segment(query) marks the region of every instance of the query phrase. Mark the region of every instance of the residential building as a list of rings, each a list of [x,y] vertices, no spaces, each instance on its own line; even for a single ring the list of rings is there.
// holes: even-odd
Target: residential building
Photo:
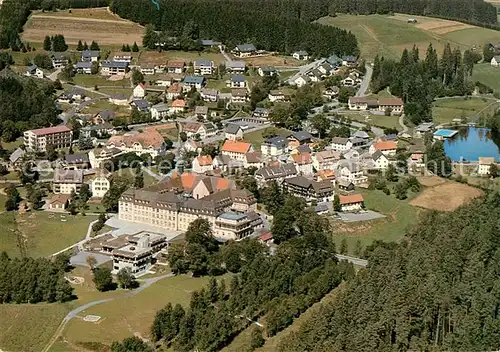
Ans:
[[[378,103],[376,104],[369,99],[365,97],[349,97],[348,103],[349,107],[349,110],[355,110],[359,111],[360,110],[365,111],[369,109],[369,106],[377,105],[378,107]]]
[[[225,128],[225,138],[232,141],[235,141],[243,139],[243,134],[244,136],[243,130],[240,125],[228,123]]]
[[[270,102],[284,102],[285,100],[285,95],[282,91],[276,90],[271,90],[268,95],[268,98]]]
[[[401,98],[381,98],[378,100],[379,110],[380,111],[385,112],[389,110],[391,114],[403,114],[404,104]]]
[[[192,168],[193,172],[203,174],[213,169],[212,165],[213,161],[211,156],[209,155],[201,155],[194,158],[194,159],[192,163]]]
[[[167,69],[166,67],[168,73],[181,74],[184,72],[185,66],[185,62],[181,60],[170,60],[167,65]]]
[[[292,57],[296,59],[297,60],[302,60],[307,61],[309,59],[309,55],[307,51],[301,50],[299,51],[295,51],[297,52],[292,53]]]
[[[128,104],[128,97],[122,94],[113,94],[109,96],[109,102],[113,104],[123,106],[127,106]]]
[[[342,65],[345,66],[353,67],[354,66],[357,64],[357,57],[352,55],[345,55],[343,56],[342,57]]]
[[[383,170],[388,168],[389,164],[389,160],[386,155],[385,155],[379,150],[375,151],[371,156],[371,157],[374,163],[374,168],[379,170]]]
[[[253,152],[254,150],[251,144],[249,143],[238,141],[226,140],[222,147],[221,152],[222,155],[225,155],[234,160],[243,161],[245,160],[245,154],[249,152]]]
[[[329,169],[324,169],[316,172],[315,176],[317,181],[328,181],[335,185],[336,181],[336,176],[333,170]]]
[[[168,115],[169,108],[168,104],[164,103],[154,104],[150,109],[151,113],[151,117],[156,120],[160,120],[164,118]]]
[[[427,133],[432,133],[434,129],[434,123],[432,122],[424,122],[426,123],[421,123],[421,124],[415,127],[414,131],[415,137],[422,137]]]
[[[90,189],[92,193],[92,197],[101,198],[105,197],[104,196],[110,188],[110,182],[105,172],[101,171],[96,174],[96,176],[91,180],[90,185]]]
[[[64,165],[65,165],[64,169],[68,170],[87,169],[90,167],[90,163],[89,159],[88,154],[67,154],[64,158]]]
[[[345,152],[342,153],[343,158],[349,160],[354,160],[359,158],[360,157],[360,153],[355,149],[350,149]]]
[[[339,160],[341,156],[340,152],[332,150],[327,150],[323,151],[317,152],[312,155],[313,165],[314,169],[318,171],[328,169],[332,170],[337,169],[337,165]]]
[[[294,141],[299,143],[302,144],[309,143],[311,142],[313,137],[312,136],[309,132],[305,131],[295,131],[288,137],[290,141]]]
[[[133,133],[117,136],[112,136],[105,145],[109,148],[116,148],[124,152],[133,152],[140,156],[143,154],[149,154],[154,159],[159,153],[164,151],[165,147],[163,138],[156,129],[149,127],[151,128],[145,128],[143,132]]]
[[[264,141],[261,145],[261,151],[263,155],[268,156],[277,156],[282,155],[284,154],[286,150],[288,145],[288,141],[285,137],[281,136],[274,136],[276,137],[271,137]]]
[[[490,62],[491,66],[498,67],[500,66],[500,56],[494,56],[491,60]]]
[[[329,181],[314,181],[302,176],[295,176],[297,177],[286,178],[282,183],[282,188],[291,194],[298,197],[304,198],[308,203],[312,201],[323,202],[328,202],[333,200],[334,194],[334,188],[333,184]]]
[[[323,97],[327,98],[328,99],[335,99],[338,95],[340,91],[340,90],[338,87],[334,86],[333,87],[327,88],[323,93]]]
[[[123,62],[129,64],[130,64],[132,60],[132,56],[130,53],[126,52],[117,52],[119,53],[115,53],[113,57],[113,61],[119,62]]]
[[[183,89],[180,83],[175,83],[168,87],[168,88],[166,92],[166,98],[169,100],[173,100],[178,98],[178,97],[182,95]]]
[[[246,81],[244,76],[240,75],[233,75],[231,78],[230,83],[230,87],[233,88],[245,88],[246,86]]]
[[[216,89],[215,89],[204,88],[200,90],[201,97],[204,101],[209,102],[217,102],[219,95],[219,91]]]
[[[154,75],[156,72],[156,67],[154,64],[144,63],[140,65],[140,72],[144,75]]]
[[[80,61],[81,62],[77,62],[74,67],[75,67],[76,72],[82,74],[90,74],[92,73],[92,69],[93,63],[89,61],[88,62]]]
[[[208,110],[209,110],[208,106],[196,106],[194,110],[195,117],[199,120],[206,120],[208,117]]]
[[[233,50],[233,54],[241,58],[248,57],[256,54],[257,50],[255,46],[253,44],[249,43],[247,44],[243,44],[235,46],[237,47]]]
[[[32,65],[28,67],[26,72],[25,75],[27,76],[40,78],[44,78],[44,74],[42,70],[40,69],[35,65]]]
[[[252,220],[249,214],[245,214],[234,212],[225,212],[217,217],[215,223],[214,231],[213,235],[218,241],[239,240],[251,235],[254,231],[256,227],[252,224]]]
[[[263,187],[270,181],[276,181],[280,186],[285,179],[298,176],[298,172],[294,164],[287,163],[274,166],[267,166],[260,169],[256,171],[255,176],[259,187]]]
[[[149,112],[150,109],[148,100],[143,99],[133,99],[130,103],[130,105],[136,108],[137,108],[138,111],[145,113]]]
[[[34,151],[45,152],[47,147],[50,145],[57,149],[69,147],[71,145],[72,137],[72,130],[68,127],[64,125],[52,127],[30,130],[24,132],[24,145],[27,151]]]
[[[479,157],[478,160],[478,167],[477,171],[478,175],[482,176],[486,176],[490,174],[490,169],[492,164],[495,164],[495,158],[493,157]]]
[[[350,195],[341,195],[339,196],[340,200],[341,210],[344,211],[352,211],[361,210],[364,206],[364,199],[362,195],[360,194],[354,194]]]
[[[248,95],[246,88],[234,88],[232,89],[231,90],[231,103],[234,104],[242,104],[247,102],[247,93]]]
[[[202,88],[205,84],[205,79],[204,77],[190,76],[186,76],[183,81],[183,92],[187,93],[187,92],[191,91],[192,87],[198,90]]]
[[[62,211],[66,209],[69,204],[71,197],[69,194],[55,194],[48,202],[48,209],[51,210],[57,210]]]
[[[326,77],[331,75],[335,71],[335,67],[330,64],[331,63],[325,62],[324,63],[318,66],[317,69]]]
[[[414,153],[412,154],[411,154],[407,161],[408,168],[414,168],[418,170],[419,169],[423,168],[425,165],[424,154],[422,153]]]
[[[92,168],[103,168],[106,163],[113,158],[126,152],[118,148],[99,148],[89,151],[88,155],[90,164]]]
[[[311,82],[311,80],[309,76],[304,75],[300,75],[291,83],[297,86],[299,88],[306,85]]]
[[[101,64],[101,74],[104,75],[124,75],[128,69],[129,63],[124,61],[102,61]]]
[[[270,110],[266,108],[258,107],[256,107],[254,111],[252,113],[252,117],[267,118],[265,119],[269,118],[270,112]]]
[[[300,175],[307,176],[311,176],[314,174],[313,169],[313,164],[311,156],[311,154],[306,152],[307,153],[299,153],[293,154],[290,156],[290,160],[295,166],[299,174]]]
[[[137,84],[133,91],[133,97],[135,98],[139,98],[141,99],[145,97],[146,93],[145,85],[142,83],[138,83],[140,84]]]
[[[87,50],[83,50],[81,54],[81,61],[86,62],[95,62],[99,61],[100,57],[100,53],[99,51]]]
[[[181,99],[176,99],[170,103],[169,108],[169,112],[168,110],[169,115],[171,115],[179,113],[179,114],[184,112],[186,108],[185,101]]]
[[[397,144],[395,141],[380,141],[380,140],[370,146],[369,150],[370,154],[374,154],[377,150],[381,151],[384,155],[389,156],[396,156]]]
[[[229,73],[236,74],[240,73],[240,74],[245,72],[246,70],[246,65],[244,61],[226,61],[226,71]]]
[[[342,59],[340,59],[337,55],[333,54],[333,55],[327,58],[326,61],[328,63],[334,67],[337,68],[341,66],[342,64]]]
[[[102,123],[103,124],[90,125],[83,127],[80,130],[80,135],[85,138],[101,138],[106,137],[115,133],[115,129],[114,128],[110,123],[106,122]]]
[[[17,169],[21,168],[24,156],[25,156],[25,151],[22,149],[18,147],[9,157],[9,163],[12,169]]]
[[[257,71],[260,76],[262,77],[267,76],[271,76],[278,75],[278,70],[277,72],[276,68],[269,66],[262,66],[264,67],[259,67]]]
[[[65,53],[59,52],[53,52],[51,56],[52,64],[53,68],[57,69],[66,66],[69,62],[68,58]]]
[[[52,190],[54,194],[70,194],[74,191],[77,195],[80,192],[81,186],[83,183],[83,170],[77,170],[55,169],[54,176],[52,184]]]
[[[336,182],[339,190],[340,190],[344,193],[350,193],[354,191],[355,189],[355,185],[351,181],[344,179],[337,179]]]
[[[195,75],[211,75],[213,74],[215,69],[213,61],[208,60],[204,59],[198,59],[200,60],[195,60],[193,64],[194,72]]]
[[[254,167],[258,169],[262,168],[264,166],[263,161],[263,157],[261,152],[250,152],[245,154],[244,167],[245,168]]]
[[[368,179],[364,174],[361,165],[356,162],[345,160],[341,160],[338,167],[339,172],[335,173],[339,176],[336,178],[351,182],[355,185],[363,184],[367,183]]]
[[[187,123],[183,125],[182,126],[182,130],[186,133],[188,137],[191,137],[197,135],[202,139],[212,136],[216,134],[217,130],[216,126],[212,123],[210,122],[206,122],[208,123]]]

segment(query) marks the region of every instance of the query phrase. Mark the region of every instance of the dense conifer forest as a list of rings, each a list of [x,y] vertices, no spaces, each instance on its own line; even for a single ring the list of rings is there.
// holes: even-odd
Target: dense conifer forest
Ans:
[[[303,323],[301,329],[280,345],[279,352],[323,351],[474,351],[491,351],[500,349],[500,242],[499,238],[500,220],[500,194],[495,193],[487,196],[485,200],[478,200],[451,213],[430,213],[424,216],[417,227],[408,234],[407,239],[400,244],[374,246],[368,258],[370,267],[359,272],[355,279],[349,282],[333,303],[323,305],[322,312]]]

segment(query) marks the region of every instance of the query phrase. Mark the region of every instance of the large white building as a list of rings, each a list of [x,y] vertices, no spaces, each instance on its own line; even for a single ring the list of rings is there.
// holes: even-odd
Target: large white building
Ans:
[[[54,194],[71,194],[72,192],[79,193],[83,182],[83,170],[78,170],[56,169],[54,173],[53,184],[52,190]]]
[[[28,151],[36,151],[45,152],[47,147],[50,145],[54,146],[56,149],[69,147],[71,145],[72,137],[72,131],[68,126],[63,125],[61,126],[57,126],[25,131],[24,134],[24,145]]]
[[[129,152],[133,152],[140,156],[144,154],[150,154],[152,158],[154,158],[165,149],[164,139],[156,129],[152,128],[147,128],[143,131],[138,133],[134,133],[117,136],[116,135],[111,137],[106,144],[107,148],[115,148],[120,150],[125,153]]]

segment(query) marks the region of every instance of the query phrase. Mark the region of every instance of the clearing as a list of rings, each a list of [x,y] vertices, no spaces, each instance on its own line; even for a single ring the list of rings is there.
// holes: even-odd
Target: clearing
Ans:
[[[491,63],[482,63],[474,66],[472,77],[473,81],[479,81],[484,84],[496,91],[500,91],[500,68],[491,66]]]
[[[277,135],[285,137],[287,137],[292,133],[289,130],[281,128],[276,129],[275,127],[270,127],[265,129],[247,133],[244,134],[243,142],[244,141],[252,144],[256,150],[260,150],[260,146],[264,141],[266,138],[263,137],[263,133],[271,129],[271,130],[275,130],[277,131]]]
[[[0,222],[3,226],[0,229],[0,251],[6,251],[11,257],[18,257],[24,254],[28,256],[35,257],[48,256],[73,244],[85,238],[89,224],[97,218],[96,216],[83,216],[79,215],[73,216],[66,214],[58,214],[40,211],[33,211],[21,215],[13,212],[0,214]]]
[[[453,119],[459,118],[457,119],[467,118],[468,120],[472,120],[479,115],[488,115],[494,112],[494,110],[498,105],[495,99],[478,98],[470,97],[472,98],[458,97],[451,97],[449,98],[439,99],[434,102],[432,111],[433,119],[436,124],[451,123]]]
[[[171,60],[183,60],[187,64],[196,60],[205,59],[213,61],[216,66],[226,61],[223,55],[217,52],[190,52],[178,51],[172,50],[174,51],[165,51],[160,53],[156,51],[142,51],[139,56],[138,61],[141,64],[147,63],[154,64],[165,64]]]
[[[432,210],[445,211],[452,211],[473,199],[483,195],[482,191],[476,188],[463,184],[452,181],[441,180],[435,185],[427,188],[409,203],[414,206]],[[433,180],[426,180],[422,183],[433,184]]]
[[[234,58],[234,60],[243,60],[249,66],[259,67],[262,66],[284,66],[297,67],[303,65],[304,61],[297,60],[290,56],[284,56],[268,55],[266,56],[255,57],[239,59],[241,58]]]
[[[90,43],[94,40],[101,45],[121,45],[125,43],[133,44],[133,42],[141,43],[144,28],[137,24],[120,18],[108,12],[106,8],[98,8],[96,9],[76,9],[71,12],[36,12],[31,15],[24,28],[22,39],[29,42],[43,42],[46,35],[64,34],[67,44],[76,44],[80,40]]]
[[[430,42],[435,47],[440,55],[444,47],[448,43],[453,47],[458,47],[463,50],[475,47],[480,48],[488,41],[496,42],[500,40],[500,32],[493,30],[473,26],[459,22],[426,17],[401,14],[391,15],[340,15],[336,17],[325,17],[318,20],[319,23],[337,26],[351,31],[358,39],[361,51],[361,56],[369,60],[373,59],[377,54],[398,59],[404,48],[410,49],[414,44],[419,48],[421,57],[424,54]],[[417,19],[417,24],[406,23],[409,17]]]

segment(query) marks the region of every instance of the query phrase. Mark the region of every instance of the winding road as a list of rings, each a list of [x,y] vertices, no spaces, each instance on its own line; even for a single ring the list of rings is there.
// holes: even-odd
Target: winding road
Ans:
[[[355,96],[358,97],[362,97],[367,95],[366,92],[368,90],[371,80],[373,72],[372,66],[367,64],[365,65],[366,71],[366,73],[358,90]]]

